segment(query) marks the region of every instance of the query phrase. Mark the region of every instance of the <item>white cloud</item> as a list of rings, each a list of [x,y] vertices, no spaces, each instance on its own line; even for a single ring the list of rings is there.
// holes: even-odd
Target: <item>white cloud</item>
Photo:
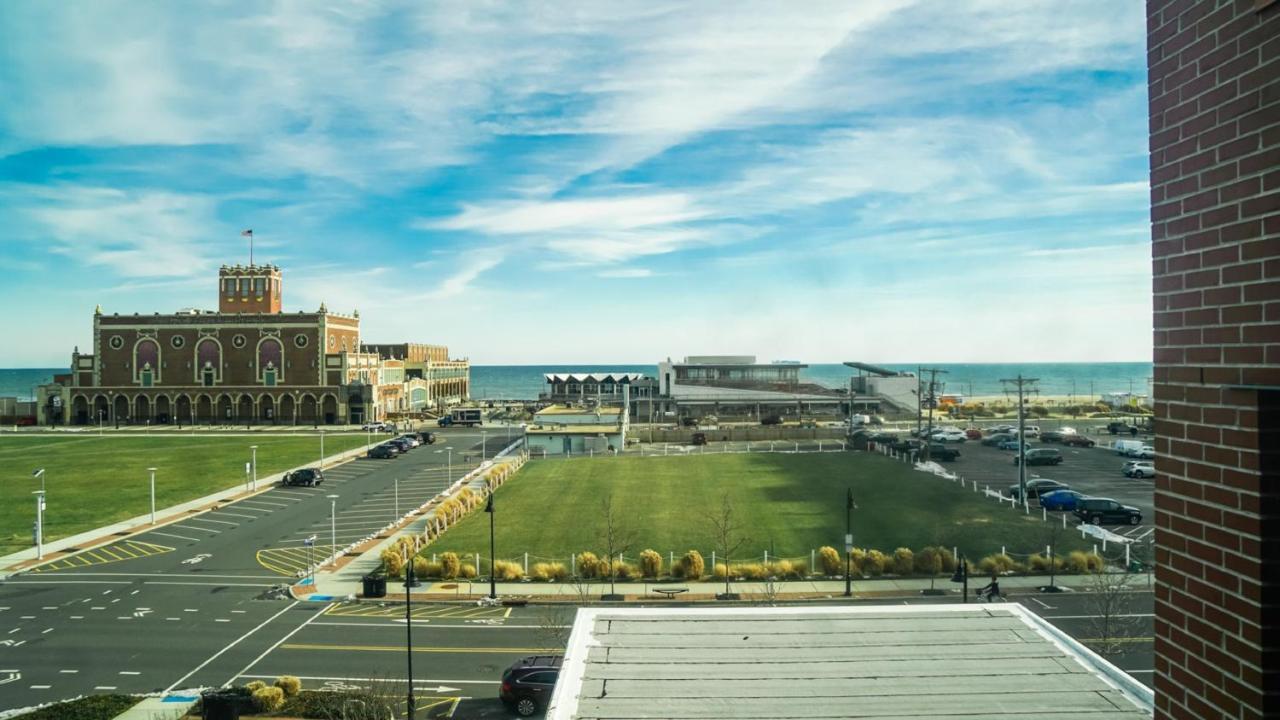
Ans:
[[[606,270],[598,272],[597,276],[603,278],[631,279],[634,278],[647,278],[653,276],[652,270],[642,268],[621,268],[623,269]]]

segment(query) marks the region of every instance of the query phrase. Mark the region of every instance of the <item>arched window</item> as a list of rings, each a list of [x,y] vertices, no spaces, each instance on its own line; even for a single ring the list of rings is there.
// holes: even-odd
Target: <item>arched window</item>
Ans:
[[[258,369],[260,381],[269,386],[274,386],[281,378],[282,364],[282,347],[278,340],[271,338],[265,338],[258,344]]]
[[[196,369],[197,381],[203,386],[211,386],[217,383],[221,376],[221,347],[216,341],[210,338],[205,338],[196,345]]]
[[[160,365],[160,353],[159,346],[153,339],[145,338],[137,343],[134,348],[134,363],[135,381],[146,387],[152,386],[154,382],[158,380]]]

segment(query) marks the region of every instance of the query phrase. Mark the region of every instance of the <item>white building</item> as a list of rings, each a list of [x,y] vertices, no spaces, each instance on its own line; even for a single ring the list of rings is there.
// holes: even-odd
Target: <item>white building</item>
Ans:
[[[532,423],[526,430],[526,442],[532,456],[562,454],[569,455],[605,453],[622,449],[628,424],[628,417],[625,400],[620,407],[609,407],[585,405],[553,405],[537,412]]]

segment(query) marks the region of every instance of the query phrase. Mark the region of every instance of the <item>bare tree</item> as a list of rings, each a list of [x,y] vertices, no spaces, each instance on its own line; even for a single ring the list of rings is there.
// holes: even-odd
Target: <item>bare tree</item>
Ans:
[[[539,606],[535,632],[540,648],[555,648],[562,652],[567,646],[572,627],[576,607],[553,604]]]
[[[1045,527],[1044,538],[1048,552],[1048,564],[1050,575],[1049,585],[1043,587],[1042,590],[1050,592],[1057,592],[1056,582],[1056,571],[1057,563],[1055,559],[1057,547],[1065,531],[1060,522],[1050,522]]]
[[[730,584],[731,576],[731,556],[745,544],[747,539],[742,530],[741,522],[735,514],[733,504],[728,494],[724,494],[719,509],[708,514],[707,518],[712,528],[714,540],[726,566],[725,581],[725,598],[731,596]]]
[[[1096,652],[1104,656],[1114,655],[1123,652],[1125,642],[1134,636],[1134,632],[1138,627],[1138,619],[1133,612],[1133,592],[1130,588],[1131,575],[1126,572],[1108,572],[1104,569],[1091,575],[1086,603],[1091,615],[1091,644]]]
[[[604,533],[602,539],[605,546],[607,567],[609,571],[610,595],[616,594],[615,587],[616,574],[617,570],[615,559],[618,554],[627,552],[635,542],[635,532],[623,520],[619,515],[612,501],[612,494],[606,494],[601,503],[601,514],[604,521]]]

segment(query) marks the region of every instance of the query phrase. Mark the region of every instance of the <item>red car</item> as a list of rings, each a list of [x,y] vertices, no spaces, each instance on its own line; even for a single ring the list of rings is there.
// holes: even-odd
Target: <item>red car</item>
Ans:
[[[1063,436],[1061,441],[1063,445],[1081,447],[1094,447],[1097,443],[1081,434],[1068,434]]]
[[[974,428],[969,428],[965,430],[966,438],[970,440],[980,440],[983,436],[981,430]]]

